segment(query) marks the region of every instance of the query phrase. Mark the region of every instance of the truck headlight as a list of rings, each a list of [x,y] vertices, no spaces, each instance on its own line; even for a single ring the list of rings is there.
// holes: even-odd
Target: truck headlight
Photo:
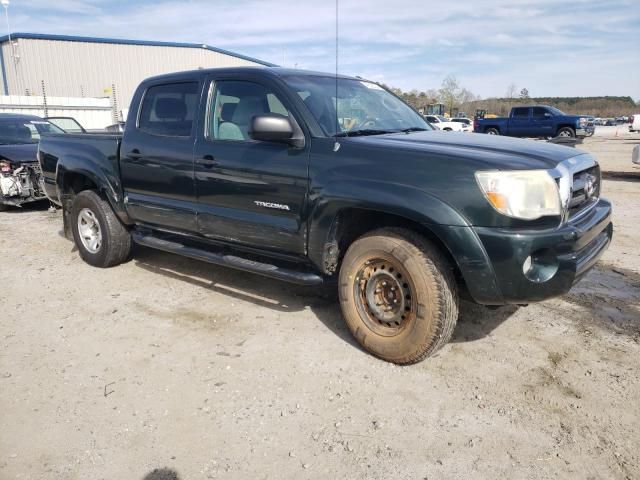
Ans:
[[[521,171],[478,171],[475,175],[478,183],[484,195],[494,209],[506,216],[527,220],[534,220],[544,216],[557,216],[561,214],[561,203],[557,184],[548,172],[544,170],[525,170]]]

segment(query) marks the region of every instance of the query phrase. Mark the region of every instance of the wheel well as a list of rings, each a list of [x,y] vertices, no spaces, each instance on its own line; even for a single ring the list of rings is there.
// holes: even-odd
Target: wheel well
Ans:
[[[453,269],[456,280],[460,285],[464,287],[464,280],[458,267],[457,263],[444,242],[427,227],[420,223],[401,216],[378,211],[355,208],[348,208],[341,211],[336,218],[330,234],[333,238],[329,239],[327,245],[337,246],[337,256],[335,260],[336,264],[333,269],[337,269],[351,243],[368,232],[381,228],[390,227],[404,228],[415,232],[423,236],[432,242],[446,258]],[[325,257],[325,266],[328,264]]]
[[[485,132],[490,129],[494,129],[498,131],[499,133],[500,129],[497,125],[488,125],[484,127],[484,132]]]
[[[97,190],[97,186],[91,179],[86,176],[82,174],[76,173],[67,173],[64,177],[62,188],[65,195],[75,196],[79,193],[84,190]]]
[[[575,131],[575,127],[571,125],[567,124],[561,124],[560,126],[559,124],[556,131],[558,132],[562,129],[565,128],[569,128]]]

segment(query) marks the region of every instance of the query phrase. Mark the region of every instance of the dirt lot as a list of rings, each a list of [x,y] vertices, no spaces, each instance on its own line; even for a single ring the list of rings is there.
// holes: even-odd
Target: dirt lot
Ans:
[[[464,303],[454,340],[435,357],[411,367],[396,367],[365,354],[351,339],[333,299],[313,291],[140,248],[132,261],[118,268],[99,271],[81,262],[71,243],[60,236],[61,216],[39,207],[0,213],[0,479],[72,479],[331,478],[404,479],[467,478],[577,478],[581,479],[640,478],[640,181],[608,180],[604,192],[614,203],[616,225],[613,244],[596,269],[567,296],[524,308],[507,307],[494,311]],[[629,171],[632,145],[640,141],[640,135],[609,138],[602,134],[586,141],[582,148],[597,153],[605,170],[609,167]]]

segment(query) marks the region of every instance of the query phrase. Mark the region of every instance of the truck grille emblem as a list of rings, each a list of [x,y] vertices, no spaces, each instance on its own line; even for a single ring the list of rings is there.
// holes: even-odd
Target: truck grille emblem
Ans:
[[[585,199],[589,199],[592,198],[595,193],[596,188],[595,183],[596,179],[597,178],[592,175],[587,175],[586,179],[585,180],[584,189]]]

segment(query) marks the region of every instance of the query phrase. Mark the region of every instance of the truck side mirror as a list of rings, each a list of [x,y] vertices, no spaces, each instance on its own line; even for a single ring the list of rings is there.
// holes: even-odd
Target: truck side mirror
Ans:
[[[251,139],[262,141],[281,142],[289,142],[293,136],[293,128],[288,118],[280,114],[272,113],[268,114],[258,115],[252,117],[248,133]]]
[[[551,118],[552,116],[553,115],[548,112],[545,112],[544,115],[545,118]]]

